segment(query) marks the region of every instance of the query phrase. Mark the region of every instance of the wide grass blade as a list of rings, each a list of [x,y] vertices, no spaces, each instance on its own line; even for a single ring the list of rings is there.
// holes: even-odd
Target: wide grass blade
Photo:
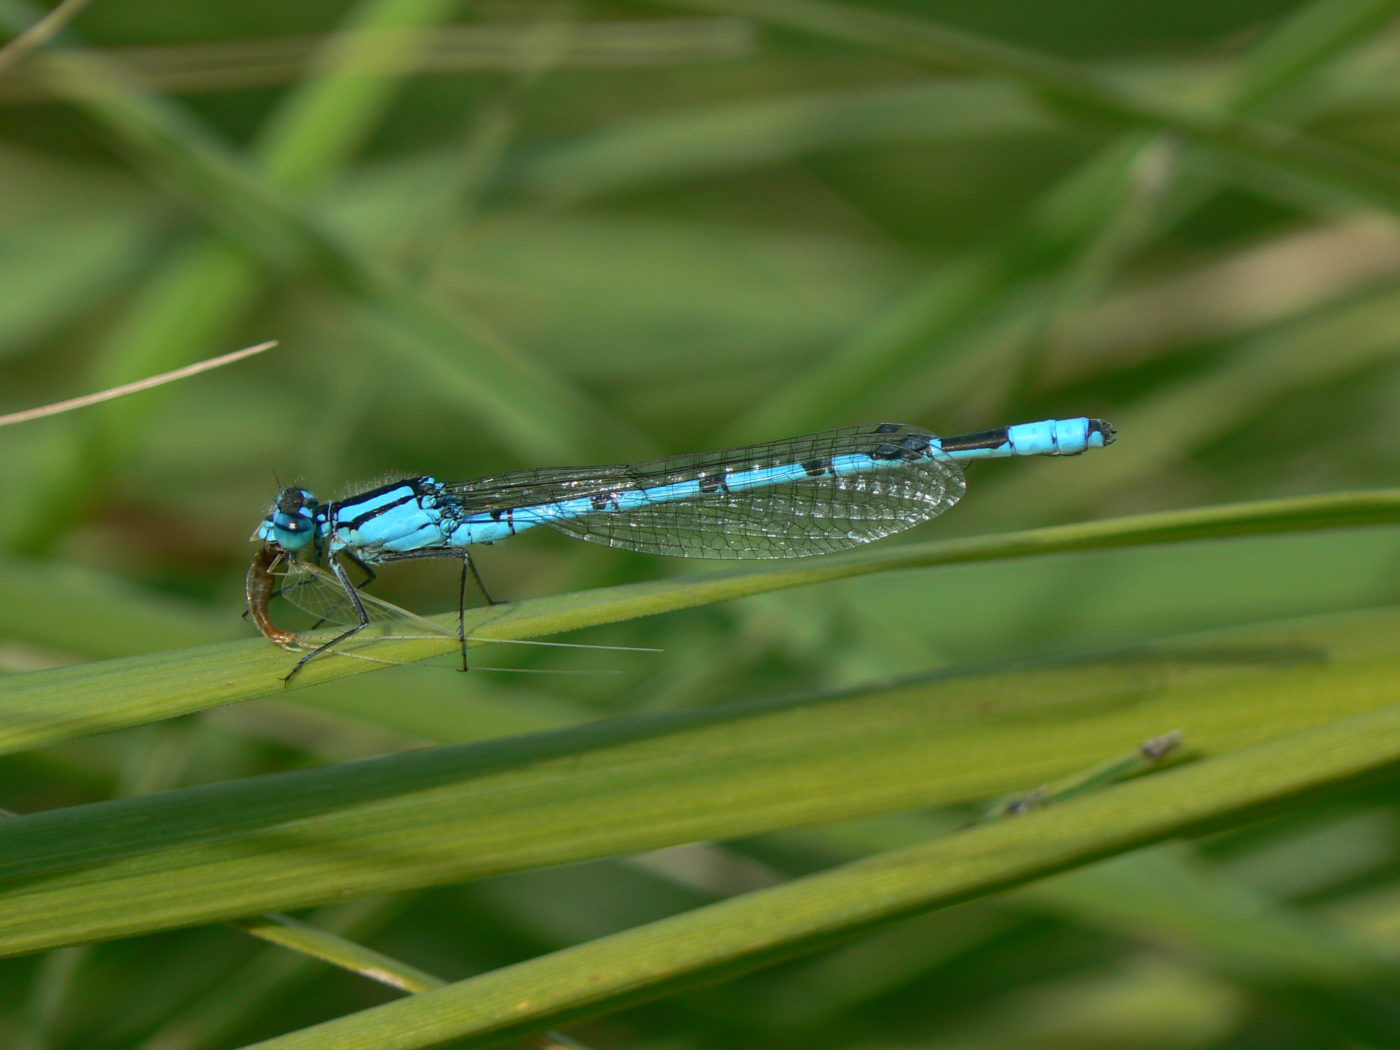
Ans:
[[[1183,730],[1197,753],[1220,754],[1309,728],[1325,738],[1353,714],[1400,719],[1400,613],[1388,610],[1222,632],[1097,656],[940,674],[824,696],[610,721],[471,745],[414,751],[357,763],[265,776],[19,817],[0,823],[0,953],[13,953],[500,873],[926,805],[994,796],[1079,772],[1165,731]],[[1328,775],[1340,779],[1391,761],[1400,743],[1360,735],[1338,749]],[[1289,776],[1310,763],[1250,781],[1255,789],[1291,794]]]

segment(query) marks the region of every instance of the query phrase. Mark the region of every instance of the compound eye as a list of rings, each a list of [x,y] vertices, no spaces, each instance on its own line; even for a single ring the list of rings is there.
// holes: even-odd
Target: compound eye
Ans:
[[[302,531],[304,527],[304,523],[296,518],[288,518],[279,515],[277,520],[273,523],[278,533],[294,537]]]
[[[301,488],[288,488],[281,492],[259,531],[260,538],[278,545],[290,552],[300,551],[309,544],[315,533],[318,504],[313,494]]]

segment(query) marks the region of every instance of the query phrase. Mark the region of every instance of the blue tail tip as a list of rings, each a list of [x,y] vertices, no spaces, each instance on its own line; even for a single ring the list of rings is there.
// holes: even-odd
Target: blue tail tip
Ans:
[[[1088,433],[1092,439],[1092,435],[1099,435],[1102,447],[1114,443],[1116,435],[1115,429],[1105,420],[1091,417],[1088,421]]]

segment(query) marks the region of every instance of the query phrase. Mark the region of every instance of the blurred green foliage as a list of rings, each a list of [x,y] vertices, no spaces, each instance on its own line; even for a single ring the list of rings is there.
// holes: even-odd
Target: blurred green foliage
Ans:
[[[1012,3],[750,0],[649,3],[389,1],[225,4],[93,1],[55,41],[0,68],[0,413],[62,399],[273,337],[281,347],[249,362],[99,408],[0,431],[0,663],[13,671],[238,639],[247,538],[279,484],[298,480],[328,498],[363,480],[414,472],[461,480],[516,467],[645,458],[884,418],[951,433],[1055,415],[1102,415],[1120,428],[1119,445],[1081,460],[992,463],[973,469],[966,503],[914,538],[969,536],[1102,517],[1398,484],[1400,439],[1400,4],[1366,0]],[[664,654],[510,651],[491,663],[580,674],[474,674],[407,668],[5,758],[0,806],[25,813],[441,743],[870,683],[884,677],[1151,641],[1178,633],[1386,605],[1400,597],[1400,546],[1393,528],[1276,536],[877,575],[586,631],[578,641],[660,647]],[[1360,946],[1393,966],[1400,918],[1400,827],[1391,778],[1201,844],[1162,848],[911,922],[714,989],[684,992],[579,1028],[591,1046],[1304,1047],[1400,1046],[1390,981],[1369,970],[1315,981],[1294,963],[1325,945]],[[322,909],[310,919],[447,978],[460,978],[924,836],[962,817],[890,817],[417,891]],[[388,999],[387,990],[223,928],[199,928],[0,962],[0,1044],[26,1048],[237,1047]],[[495,592],[519,599],[705,570],[534,534],[479,556]],[[455,601],[455,569],[427,563],[384,572],[381,593],[415,610],[439,612]],[[43,11],[0,0],[0,30],[18,34]]]

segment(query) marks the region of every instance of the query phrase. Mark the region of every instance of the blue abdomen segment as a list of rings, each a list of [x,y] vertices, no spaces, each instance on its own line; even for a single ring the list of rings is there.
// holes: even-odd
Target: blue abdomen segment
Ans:
[[[999,428],[983,432],[941,439],[937,444],[944,452],[961,461],[989,458],[1038,455],[1076,455],[1091,449],[1104,447],[1114,441],[1114,430],[1107,422],[1099,419],[1081,417],[1067,420],[1047,420]]]

